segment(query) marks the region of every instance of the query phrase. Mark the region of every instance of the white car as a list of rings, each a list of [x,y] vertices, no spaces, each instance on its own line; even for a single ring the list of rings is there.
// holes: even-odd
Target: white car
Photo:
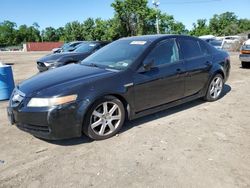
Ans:
[[[241,49],[239,57],[242,64],[243,69],[244,68],[248,66],[249,64],[250,66],[250,39],[246,40],[248,41],[245,41],[241,47]]]

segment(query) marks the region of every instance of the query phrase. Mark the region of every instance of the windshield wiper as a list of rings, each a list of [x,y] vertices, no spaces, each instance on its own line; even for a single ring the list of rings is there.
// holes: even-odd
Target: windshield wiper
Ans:
[[[94,67],[100,67],[100,66],[94,63],[81,63],[82,65]]]

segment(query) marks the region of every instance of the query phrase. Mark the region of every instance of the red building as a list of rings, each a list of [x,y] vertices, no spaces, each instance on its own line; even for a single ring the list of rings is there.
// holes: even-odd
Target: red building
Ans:
[[[25,44],[24,47],[24,51],[50,51],[55,48],[58,48],[63,45],[63,42],[29,42]]]

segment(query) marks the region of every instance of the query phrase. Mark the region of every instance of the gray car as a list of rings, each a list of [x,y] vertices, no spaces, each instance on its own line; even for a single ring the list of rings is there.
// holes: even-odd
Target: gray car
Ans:
[[[68,64],[75,63],[76,63],[84,59],[93,53],[107,44],[108,44],[108,42],[94,41],[87,41],[83,42],[79,45],[77,47],[73,52],[64,52],[60,53],[50,54],[41,58],[38,60],[37,61],[37,67],[40,72],[46,71],[50,69],[52,69],[63,66]]]
[[[242,45],[241,50],[241,54],[239,56],[240,60],[242,64],[243,69],[244,68],[248,66],[249,64],[250,66],[250,39],[249,39]]]

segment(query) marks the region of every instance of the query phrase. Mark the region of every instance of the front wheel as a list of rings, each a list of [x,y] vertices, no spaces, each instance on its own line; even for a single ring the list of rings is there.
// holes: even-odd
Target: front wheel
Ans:
[[[214,76],[211,80],[209,84],[209,86],[207,90],[206,96],[203,98],[207,101],[211,101],[209,102],[215,101],[219,99],[222,93],[223,87],[224,87],[224,83],[223,78],[221,74],[218,74]]]
[[[107,96],[95,102],[87,113],[87,114],[84,120],[83,128],[83,132],[89,137],[95,140],[100,140],[109,138],[115,135],[121,128],[124,122],[125,118],[125,112],[124,107],[121,101],[116,98],[112,96]]]

